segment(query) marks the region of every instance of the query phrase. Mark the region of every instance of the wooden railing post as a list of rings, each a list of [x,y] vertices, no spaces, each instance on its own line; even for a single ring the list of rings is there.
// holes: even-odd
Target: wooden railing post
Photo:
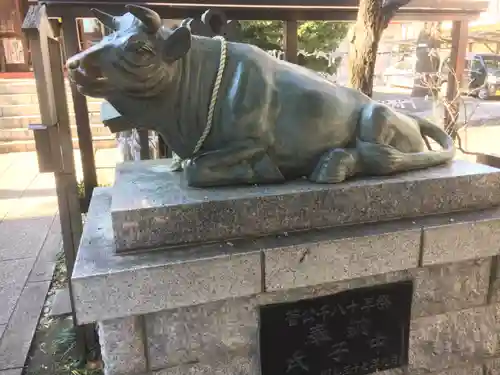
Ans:
[[[465,59],[467,50],[468,32],[468,21],[453,21],[451,33],[451,48],[450,61],[446,98],[451,107],[449,111],[445,111],[444,116],[444,124],[449,133],[454,137],[454,132],[457,131],[459,111],[457,100],[458,95],[460,95],[460,88],[464,70]],[[453,125],[455,129],[449,129]]]
[[[57,124],[57,117],[55,105],[54,92],[52,84],[52,78],[48,45],[48,39],[53,37],[51,28],[48,22],[45,11],[45,7],[35,8],[31,6],[22,25],[22,29],[31,46],[32,64],[36,75],[37,83],[36,87],[40,110],[41,124],[30,124],[30,129],[34,132],[35,144],[37,153],[40,172],[54,172],[56,168],[53,158],[53,148],[56,146],[51,144],[51,138],[50,133],[54,133],[54,128]]]
[[[29,9],[23,24],[23,30],[31,45],[32,51],[32,57],[42,124],[35,124],[31,126],[35,133],[35,139],[41,172],[53,172],[55,176],[59,215],[60,220],[71,303],[73,314],[73,321],[76,328],[77,344],[83,357],[97,345],[97,337],[93,325],[77,327],[74,310],[70,278],[72,273],[82,232],[82,221],[78,193],[70,121],[68,112],[60,42],[54,38],[46,13],[45,5],[32,5]]]
[[[297,35],[298,27],[298,22],[295,20],[286,20],[284,26],[285,37],[284,40],[284,49],[286,61],[296,64],[298,63],[298,33]]]
[[[97,185],[97,178],[96,167],[92,137],[87,101],[84,95],[78,92],[75,85],[71,84],[71,89],[78,137],[83,173],[85,193],[84,201],[86,207],[89,204],[93,190]],[[79,52],[79,41],[77,31],[76,19],[72,14],[68,14],[62,17],[62,28],[65,51],[68,58]]]

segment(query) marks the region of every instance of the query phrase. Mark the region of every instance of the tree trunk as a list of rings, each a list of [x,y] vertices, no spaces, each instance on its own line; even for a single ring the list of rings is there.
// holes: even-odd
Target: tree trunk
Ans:
[[[389,22],[396,12],[400,7],[407,4],[410,0],[360,0],[357,18],[351,37],[350,43],[349,60],[350,75],[349,80],[350,87],[357,89],[371,97],[373,88],[373,82],[378,46],[384,29],[388,26]]]
[[[360,0],[359,5],[358,16],[354,27],[350,45],[349,58],[349,67],[350,73],[349,82],[351,87],[359,90],[371,97],[373,88],[373,82],[378,46],[383,31],[382,0]]]

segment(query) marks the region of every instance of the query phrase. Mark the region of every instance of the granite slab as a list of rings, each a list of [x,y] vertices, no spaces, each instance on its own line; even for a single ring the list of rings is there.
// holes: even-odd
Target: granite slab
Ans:
[[[120,256],[116,255],[110,214],[111,196],[111,188],[95,188],[84,228],[71,280],[74,303],[77,320],[82,324],[149,313],[184,306],[190,306],[195,301],[202,303],[236,297],[249,296],[260,292],[262,287],[261,270],[261,252],[247,248],[242,250],[228,245],[184,248],[178,251],[164,252],[160,251]]]
[[[272,235],[260,238],[244,239],[208,244],[194,244],[169,250],[127,254],[116,254],[110,209],[112,188],[95,188],[72,277],[73,293],[77,318],[80,324],[150,313],[232,298],[252,296],[260,293],[337,282],[354,277],[370,277],[419,267],[422,249],[421,235],[427,228],[445,226],[456,223],[458,229],[466,222],[472,223],[488,218],[500,220],[500,208],[495,208],[469,213],[458,213],[451,215],[440,215],[414,220],[399,220],[374,224],[367,224],[291,233],[285,236]],[[298,271],[295,280],[291,272],[294,268]],[[366,266],[372,261],[373,267]]]
[[[318,228],[380,221],[478,209],[499,205],[500,170],[484,165],[457,160],[447,165],[424,170],[387,177],[362,178],[344,183],[328,185],[313,184],[303,180],[280,185],[199,189],[185,186],[182,173],[169,172],[170,159],[155,160],[124,163],[117,167],[111,210],[116,252],[123,252],[190,243],[197,243],[267,235]]]
[[[458,218],[454,217],[452,222],[440,225],[428,225],[424,230],[422,253],[422,265],[426,266],[434,264],[444,264],[452,262],[482,258],[500,255],[500,218],[497,212],[485,210],[470,221],[472,215],[468,215],[467,221],[462,221]]]
[[[119,255],[115,253],[110,210],[112,188],[95,188],[78,252],[72,277],[72,287],[77,319],[80,324],[144,314],[230,298],[251,296],[265,291],[263,259],[264,251],[274,249],[278,252],[299,250],[300,244],[329,243],[333,241],[345,242],[347,238],[377,237],[384,233],[395,231],[406,237],[409,232],[415,232],[415,238],[420,238],[420,227],[410,222],[393,224],[388,223],[375,226],[369,225],[342,231],[317,231],[293,234],[289,236],[271,236],[264,238],[199,245],[190,245],[170,251],[159,251]],[[379,260],[389,265],[374,268],[372,272],[388,272],[417,266],[419,255],[419,244],[415,244],[396,262],[386,258]],[[319,280],[309,280],[308,283],[323,282],[326,276],[330,280],[336,279],[337,275],[325,276]]]

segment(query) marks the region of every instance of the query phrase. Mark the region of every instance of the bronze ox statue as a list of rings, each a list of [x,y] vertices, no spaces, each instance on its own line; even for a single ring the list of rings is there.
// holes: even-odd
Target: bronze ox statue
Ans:
[[[185,177],[189,186],[204,187],[225,185],[278,183],[304,177],[315,183],[338,183],[356,175],[385,175],[434,166],[450,161],[454,157],[455,149],[451,138],[438,126],[426,120],[400,113],[374,101],[358,91],[334,84],[310,70],[275,58],[253,45],[191,35],[190,30],[183,25],[173,30],[164,27],[158,14],[150,9],[134,5],[127,5],[128,12],[121,16],[113,16],[94,9],[96,16],[107,27],[115,31],[97,44],[69,59],[67,65],[71,80],[82,94],[104,98],[125,120],[108,124],[112,132],[127,130],[133,127],[156,130],[173,151],[183,159]],[[438,150],[427,150],[423,136],[428,136],[442,147]]]

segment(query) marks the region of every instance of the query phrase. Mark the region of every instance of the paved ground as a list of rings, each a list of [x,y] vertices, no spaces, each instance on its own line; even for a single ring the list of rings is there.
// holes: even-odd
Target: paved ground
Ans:
[[[23,368],[54,271],[56,256],[61,248],[61,237],[54,180],[52,174],[38,174],[35,153],[0,154],[0,375],[20,375]],[[97,159],[99,182],[106,185],[113,182],[113,167],[116,163],[118,153],[114,150],[102,150],[97,153]],[[79,155],[76,153],[77,166],[79,170]]]
[[[434,105],[432,101],[428,98],[420,97],[412,98],[409,89],[386,87],[375,87],[373,98],[376,100],[381,101],[398,109],[440,122],[443,117],[443,111],[442,107]],[[470,97],[463,97],[463,102],[460,106],[460,119],[463,123],[465,119],[473,126],[495,123],[499,123],[500,115],[500,100],[492,100],[484,101]]]
[[[54,186],[54,180],[51,175],[38,173],[33,154],[8,154],[0,156],[0,307],[0,330],[3,334],[0,341],[0,370],[12,369],[8,375],[19,373],[24,364],[52,276],[55,264],[55,256],[59,250],[61,241],[58,218],[56,221],[57,203]]]
[[[491,153],[500,155],[500,149],[499,145],[500,135],[500,99],[484,101],[469,97],[464,97],[463,100],[465,107],[460,107],[462,121],[465,115],[469,122],[469,125],[463,128],[459,133],[462,140],[462,145],[465,150],[471,152]],[[442,116],[442,111],[433,107],[432,101],[425,98],[412,98],[409,89],[382,87],[374,87],[374,99],[381,101],[407,112],[414,113],[424,117],[441,120]],[[456,157],[472,161],[476,161],[476,156],[459,153]]]

